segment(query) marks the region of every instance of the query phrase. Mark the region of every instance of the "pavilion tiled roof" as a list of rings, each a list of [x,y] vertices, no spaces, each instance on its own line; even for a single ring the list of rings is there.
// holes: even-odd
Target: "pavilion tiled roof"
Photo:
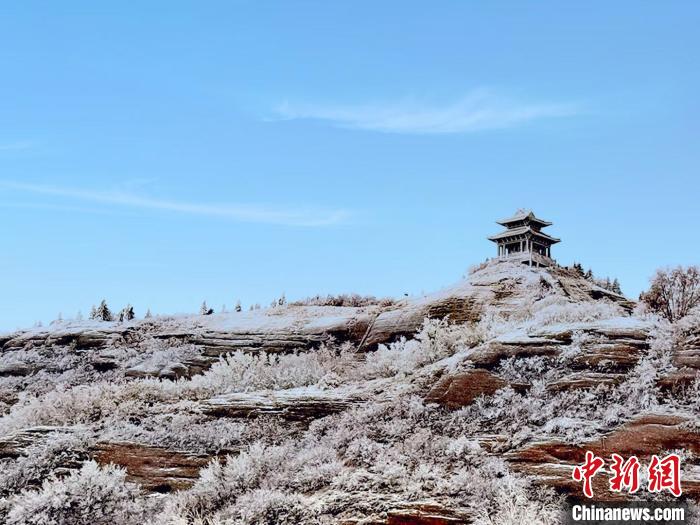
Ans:
[[[498,225],[499,224],[505,226],[510,223],[521,221],[528,219],[532,222],[536,222],[544,226],[549,226],[553,223],[537,218],[531,210],[520,209],[516,211],[516,212],[513,216],[509,218],[496,221]]]
[[[534,236],[542,238],[548,241],[553,244],[560,242],[560,239],[552,237],[540,231],[535,230],[529,226],[522,226],[520,227],[507,229],[500,233],[490,237],[488,239],[493,241],[497,241],[508,237],[517,236],[529,233]]]

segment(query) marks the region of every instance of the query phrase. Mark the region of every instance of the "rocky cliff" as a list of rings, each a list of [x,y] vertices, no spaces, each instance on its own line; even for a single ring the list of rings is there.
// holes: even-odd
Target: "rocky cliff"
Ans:
[[[685,457],[683,486],[685,498],[700,499],[700,438],[697,425],[697,390],[700,361],[700,322],[673,327],[653,318],[631,315],[633,304],[563,268],[541,269],[492,262],[448,290],[391,304],[360,307],[286,306],[259,311],[209,315],[164,317],[120,323],[74,322],[0,335],[0,397],[5,415],[0,420],[0,460],[10,468],[40,451],[43,455],[57,436],[71,440],[76,453],[52,459],[21,487],[36,487],[45,477],[69,472],[88,459],[125,467],[128,480],[147,492],[185,494],[198,489],[201,470],[216,458],[224,466],[260,439],[272,447],[285,442],[296,451],[311,439],[335,450],[335,468],[359,487],[397,465],[414,477],[418,467],[397,459],[429,429],[435,442],[469,443],[468,449],[502,462],[513,477],[554,490],[549,497],[580,498],[580,488],[571,478],[571,471],[588,449],[607,457],[613,452],[648,459],[651,455],[680,449]],[[303,497],[323,502],[322,514],[340,523],[435,524],[473,522],[481,511],[455,480],[452,497],[443,480],[424,481],[409,490],[370,484],[361,489],[336,479],[304,490]],[[389,421],[399,429],[416,415],[374,417],[381,411],[394,415],[409,399],[428,408],[429,422],[417,421],[403,433],[375,436],[370,428],[359,441],[345,443],[323,428],[363,419],[382,428]],[[455,478],[476,461],[466,452],[434,467]],[[357,453],[359,443],[381,454],[383,468]],[[601,476],[595,489],[601,500],[631,497],[607,491]],[[244,374],[279,370],[268,386]],[[233,363],[220,358],[229,355],[265,356],[263,364],[240,357]],[[299,365],[291,361],[308,353],[325,357]],[[16,496],[10,488],[4,494],[10,507]],[[100,400],[82,399],[89,390]],[[373,505],[361,505],[361,497],[371,498]],[[427,326],[425,319],[448,320]]]

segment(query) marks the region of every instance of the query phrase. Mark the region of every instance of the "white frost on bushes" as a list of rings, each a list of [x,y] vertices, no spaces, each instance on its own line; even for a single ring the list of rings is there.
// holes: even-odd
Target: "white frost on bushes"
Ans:
[[[100,467],[93,461],[88,461],[78,470],[61,479],[55,478],[46,479],[38,490],[25,490],[4,502],[9,508],[5,523],[9,525],[47,525],[55,523],[64,523],[74,525],[112,525],[116,523],[123,525],[141,525],[148,514],[148,506],[138,487],[125,481],[125,471],[114,466]]]
[[[535,439],[554,439],[577,443],[597,437],[645,410],[685,413],[700,410],[700,381],[682,392],[666,393],[656,387],[657,378],[674,370],[671,348],[699,336],[700,313],[695,312],[673,326],[647,314],[628,316],[618,305],[604,300],[576,301],[562,294],[558,283],[544,271],[498,263],[478,269],[459,287],[495,287],[504,296],[498,306],[486,306],[478,323],[455,326],[444,320],[427,320],[413,338],[403,338],[366,354],[347,344],[329,343],[311,351],[284,355],[235,352],[225,356],[201,375],[174,380],[126,378],[123,368],[137,366],[153,370],[196,356],[195,347],[143,335],[143,340],[132,346],[116,344],[105,355],[122,367],[98,373],[84,353],[63,347],[28,348],[0,354],[0,368],[51,364],[30,377],[0,377],[0,436],[39,425],[71,428],[33,446],[20,458],[1,460],[0,521],[13,524],[81,523],[199,525],[328,524],[342,519],[380,515],[408,501],[431,500],[466,511],[481,525],[556,524],[561,500],[552,490],[536,488],[529,478],[512,473],[505,463],[480,446],[480,436],[498,434],[506,438],[498,445],[503,451]],[[100,467],[89,461],[67,473],[56,471],[61,464],[85,462],[89,447],[100,441],[125,441],[220,457],[203,469],[193,488],[151,499],[125,480],[125,472],[113,466]],[[570,330],[573,340],[556,356],[513,357],[502,361],[492,372],[513,384],[526,385],[527,389],[506,387],[455,412],[422,402],[425,392],[445,370],[466,368],[470,353],[485,348],[486,342],[547,341],[548,334]],[[202,402],[225,394],[247,396],[298,394],[304,392],[334,397],[357,392],[365,403],[303,426],[268,416],[254,419],[215,419],[204,413]],[[653,326],[649,348],[622,383],[569,391],[549,388],[554,382],[567,379],[587,348],[598,343],[589,333],[592,327],[614,330],[643,329]],[[351,307],[284,306],[261,312],[240,312],[202,317],[160,317],[142,322],[156,330],[220,329],[336,326],[354,311]],[[51,328],[57,332],[78,329],[68,321]]]

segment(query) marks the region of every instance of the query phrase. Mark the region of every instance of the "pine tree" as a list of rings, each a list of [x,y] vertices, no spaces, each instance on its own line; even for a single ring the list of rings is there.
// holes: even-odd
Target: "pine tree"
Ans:
[[[237,312],[241,312],[242,310],[242,308],[241,301],[239,300],[236,301],[235,310]]]
[[[78,321],[82,321],[83,319],[83,315],[81,311],[79,310],[76,315],[75,320]]]
[[[94,319],[102,321],[113,321],[113,316],[110,310],[107,305],[106,300],[103,299],[99,305],[96,310]]]
[[[592,281],[594,277],[593,274],[592,270],[589,268],[586,272],[584,277],[588,280],[591,281]]]
[[[127,304],[127,306],[122,309],[120,313],[120,320],[123,321],[130,321],[134,319],[135,317],[133,306],[129,304]]]
[[[622,292],[620,284],[618,279],[616,278],[615,278],[612,284],[612,291],[617,294],[622,295]]]
[[[95,305],[92,305],[89,317],[89,319],[94,320],[98,319],[97,318],[97,309]]]
[[[220,313],[227,313],[227,309],[225,304],[223,304],[220,310]]]
[[[203,315],[210,315],[214,313],[213,309],[210,309],[207,304],[204,300],[200,308],[200,314]]]
[[[151,313],[150,308],[148,308],[144,316],[145,319],[149,319],[152,318],[152,314]]]
[[[612,284],[609,277],[606,277],[606,278],[603,284],[603,288],[604,288],[607,290],[611,290]]]
[[[284,293],[283,292],[278,301],[278,305],[280,306],[284,306],[286,303],[286,297]]]

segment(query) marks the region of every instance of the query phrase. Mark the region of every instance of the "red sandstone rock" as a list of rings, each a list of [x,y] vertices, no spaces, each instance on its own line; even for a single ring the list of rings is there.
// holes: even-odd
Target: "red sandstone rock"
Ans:
[[[565,491],[574,496],[581,496],[581,485],[572,480],[571,474],[574,466],[583,462],[587,450],[599,456],[609,460],[611,454],[616,453],[626,458],[636,455],[643,464],[654,454],[662,454],[672,450],[680,449],[692,452],[696,458],[700,452],[700,434],[686,428],[687,418],[675,416],[650,414],[639,417],[600,439],[579,445],[573,445],[560,442],[539,443],[510,453],[505,457],[516,471],[534,476],[544,483]],[[626,499],[629,495],[610,492],[607,484],[608,476],[604,473],[594,478],[594,493],[597,500],[615,500]],[[695,499],[700,499],[700,479],[685,477],[682,482],[684,494]]]
[[[410,504],[403,508],[391,510],[387,514],[386,525],[460,525],[470,523],[470,521],[466,515],[458,511],[446,509],[440,505],[432,503],[420,503],[416,504]]]
[[[426,402],[437,403],[450,408],[460,408],[470,404],[481,395],[490,395],[507,386],[507,382],[486,370],[476,369],[465,372],[444,376],[428,393],[425,398]]]
[[[99,464],[104,465],[111,463],[125,468],[127,472],[127,480],[139,484],[146,490],[152,492],[169,492],[189,488],[199,476],[199,471],[213,458],[208,456],[178,452],[158,447],[153,447],[132,443],[103,443],[98,445],[94,453],[94,458]]]

